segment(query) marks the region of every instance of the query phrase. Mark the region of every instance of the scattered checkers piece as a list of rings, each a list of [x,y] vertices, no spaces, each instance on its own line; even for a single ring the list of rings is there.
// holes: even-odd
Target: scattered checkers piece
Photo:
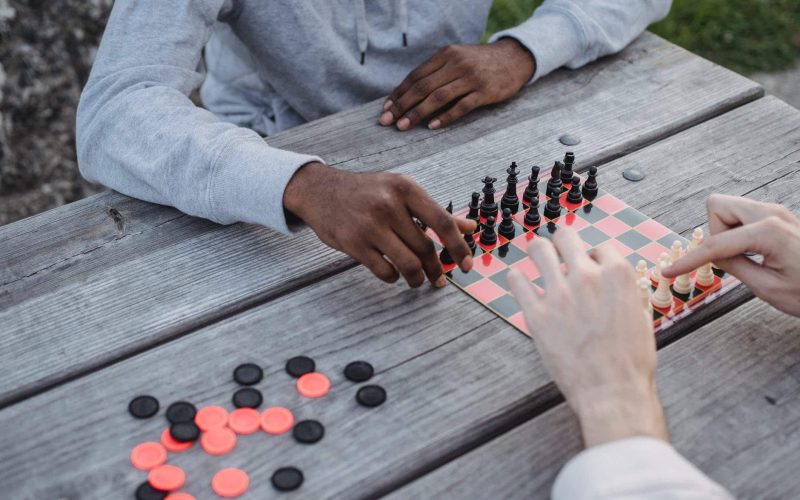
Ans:
[[[211,485],[214,492],[221,497],[230,498],[237,497],[245,493],[249,486],[249,476],[243,471],[236,468],[225,468],[216,473],[212,479]]]
[[[637,182],[642,180],[645,178],[645,174],[640,170],[636,168],[631,168],[623,171],[622,174],[625,179],[633,182]]]
[[[167,409],[165,414],[168,421],[173,424],[188,422],[192,422],[197,412],[195,406],[190,403],[184,401],[180,401],[171,404]]]
[[[170,436],[176,441],[182,443],[190,443],[196,441],[200,435],[200,430],[194,422],[180,422],[172,425],[170,429]]]
[[[284,467],[275,471],[272,476],[271,481],[275,488],[280,491],[291,491],[297,489],[302,485],[304,478],[302,472],[298,469],[294,467]]]
[[[130,458],[132,465],[138,469],[147,471],[165,463],[167,458],[167,450],[161,444],[154,442],[145,442],[136,446],[132,451]]]
[[[369,385],[361,387],[357,392],[356,397],[357,402],[363,406],[370,407],[375,407],[384,403],[386,399],[386,391],[381,387],[377,385]]]
[[[261,392],[256,389],[247,387],[240,389],[234,393],[232,400],[233,404],[236,408],[257,408],[263,403],[263,397]]]
[[[261,423],[261,414],[256,410],[252,408],[239,408],[230,413],[228,424],[229,428],[240,435],[251,434],[259,430]]]
[[[247,386],[256,384],[262,380],[263,376],[263,370],[258,365],[251,363],[246,363],[238,366],[234,371],[234,379],[238,384]]]
[[[145,481],[138,486],[134,496],[138,500],[164,500],[167,496],[167,492],[157,490],[150,485],[149,482]]]
[[[130,402],[128,408],[129,413],[136,418],[141,419],[149,418],[155,415],[159,409],[159,403],[157,399],[148,395],[143,395],[133,398]]]
[[[374,372],[372,365],[364,361],[355,361],[350,363],[345,367],[344,374],[348,380],[359,383],[367,381],[373,376]]]
[[[236,434],[230,429],[226,427],[212,429],[203,433],[200,440],[202,448],[211,455],[217,456],[227,454],[235,448],[236,444]]]
[[[195,417],[195,423],[203,432],[213,429],[223,427],[227,424],[228,416],[228,411],[219,406],[210,406],[199,409]]]
[[[160,439],[161,443],[167,451],[172,452],[181,452],[186,450],[190,448],[193,444],[191,441],[187,442],[180,442],[174,439],[171,434],[169,427],[162,432]]]
[[[150,470],[148,474],[148,482],[156,489],[162,491],[174,491],[179,489],[185,484],[185,472],[180,468],[173,465],[165,464]]]
[[[294,423],[294,417],[290,410],[283,407],[272,407],[265,410],[261,415],[261,426],[264,431],[269,434],[282,434],[288,432],[292,427]]]
[[[327,394],[330,389],[330,381],[326,376],[318,372],[312,372],[301,376],[296,383],[296,388],[301,395],[310,398],[318,398]]]
[[[293,429],[293,436],[299,443],[310,444],[318,442],[324,435],[324,427],[320,422],[313,420],[305,420],[297,423]]]
[[[168,495],[165,499],[166,500],[196,500],[195,497],[190,494],[183,492],[176,492]]]
[[[304,356],[296,356],[287,361],[286,366],[286,372],[293,377],[298,378],[304,375],[315,371],[315,363],[311,358]]]

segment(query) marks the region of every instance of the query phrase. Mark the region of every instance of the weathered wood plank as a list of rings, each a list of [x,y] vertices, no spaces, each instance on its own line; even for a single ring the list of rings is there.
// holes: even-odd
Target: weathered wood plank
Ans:
[[[6,331],[0,343],[0,406],[30,396],[36,392],[196,329],[221,317],[265,301],[353,265],[351,260],[323,246],[307,231],[290,239],[245,224],[223,227],[186,216],[160,223],[171,216],[160,212],[141,234],[117,239],[115,226],[103,220],[103,245],[91,244],[92,252],[58,256],[58,266],[39,258],[32,260],[40,272],[18,267],[11,275],[23,277],[0,288],[0,319]],[[489,125],[474,121],[420,142],[417,135],[433,134],[421,128],[410,135],[393,133],[369,122],[376,141],[391,133],[394,141],[404,136],[407,145],[370,154],[369,165],[385,166],[416,159],[396,169],[410,173],[440,199],[458,198],[475,189],[474,181],[488,169],[502,169],[511,158],[548,163],[565,149],[555,140],[565,130],[584,138],[576,150],[584,162],[603,162],[757,97],[761,91],[754,83],[652,37],[646,37],[618,56],[571,75],[580,83],[571,94],[563,94],[558,75],[513,102],[481,114]],[[302,128],[298,144],[315,133],[320,141],[355,118],[332,118],[327,126],[319,123]],[[539,114],[504,128],[503,120],[527,99]],[[486,126],[500,130],[434,154],[436,142],[442,147],[483,134]],[[356,170],[370,167],[364,163],[333,155]],[[10,242],[0,235],[0,254],[6,254]],[[442,183],[441,175],[458,175],[455,184]],[[128,220],[136,219],[136,213],[119,211]],[[101,203],[98,207],[105,215],[109,208]],[[18,224],[36,226],[35,219]],[[31,230],[15,226],[17,233]],[[274,140],[288,141],[288,134]],[[49,359],[45,366],[36,360]],[[343,147],[357,147],[361,141]],[[26,241],[16,237],[13,244]]]
[[[224,464],[244,467],[253,478],[252,495],[260,498],[272,492],[267,479],[273,469],[292,462],[305,470],[308,479],[298,496],[369,496],[393,490],[545,411],[558,401],[530,341],[454,288],[407,290],[403,285],[385,286],[373,281],[365,269],[358,267],[287,295],[9,407],[0,411],[0,428],[12,430],[0,438],[0,486],[16,498],[73,496],[81,492],[90,497],[125,494],[144,476],[127,465],[127,453],[136,442],[156,436],[164,421],[134,422],[124,411],[129,398],[141,392],[152,392],[166,404],[181,397],[203,404],[227,401],[234,389],[229,370],[242,361],[254,360],[267,365],[267,381],[261,385],[269,403],[291,407],[302,418],[319,418],[329,430],[323,442],[311,447],[298,447],[286,436],[274,439],[264,436],[248,438]],[[706,169],[701,153],[708,137],[727,142],[727,148],[739,149],[749,168],[766,168],[765,173],[784,180],[796,175],[798,157],[785,154],[794,138],[781,132],[795,126],[799,113],[774,99],[763,99],[668,139],[671,158],[691,157],[700,159],[628,187],[619,195],[632,203],[645,199],[651,184],[674,183],[690,168]],[[313,356],[335,382],[331,396],[319,401],[300,401],[281,366],[286,358],[303,353]],[[389,389],[388,404],[374,410],[360,409],[354,402],[355,387],[343,381],[340,371],[346,362],[367,358],[379,369],[375,381]],[[188,471],[193,493],[204,493],[209,475],[223,462],[192,454],[175,458]],[[705,220],[700,195],[672,207],[692,228]],[[762,129],[781,139],[769,146],[748,141],[743,125],[756,117]],[[604,166],[609,185],[623,162],[636,158],[651,161],[652,149],[666,147],[659,143]],[[750,185],[733,183],[717,186],[740,193]],[[800,206],[800,193],[786,191],[795,207]]]
[[[739,498],[790,498],[800,489],[797,465],[800,461],[800,352],[800,320],[781,313],[758,300],[753,301],[704,327],[660,352],[657,380],[674,444],[681,453]],[[394,493],[390,498],[548,498],[553,481],[560,468],[582,448],[577,421],[567,406],[563,404],[436,470]]]

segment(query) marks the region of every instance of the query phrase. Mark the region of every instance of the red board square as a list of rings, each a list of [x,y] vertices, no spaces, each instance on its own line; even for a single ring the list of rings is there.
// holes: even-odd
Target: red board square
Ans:
[[[487,279],[484,279],[474,284],[469,286],[465,290],[471,295],[481,302],[486,303],[490,302],[504,295],[506,291],[492,281]]]
[[[525,334],[531,337],[531,335],[525,322],[524,316],[522,312],[518,312],[507,319],[514,326]]]
[[[653,240],[657,240],[671,233],[673,231],[654,220],[650,219],[636,226],[637,231]]]
[[[588,222],[574,213],[570,212],[561,217],[558,224],[559,226],[570,227],[578,231],[588,226],[589,224]]]
[[[625,257],[633,253],[632,249],[615,239],[611,239],[600,244],[599,247],[609,247],[613,249],[618,252],[621,256]]]
[[[539,237],[535,233],[531,232],[527,232],[514,238],[511,243],[512,244],[524,251],[527,252],[527,248],[530,242],[536,237]]]
[[[627,205],[623,202],[612,195],[606,194],[592,201],[593,205],[601,209],[609,214],[615,213],[627,207]]]
[[[474,265],[473,270],[485,277],[488,277],[508,267],[503,262],[489,253],[485,253],[474,257]]]
[[[540,273],[537,267],[531,259],[527,258],[523,260],[515,263],[511,267],[519,271],[530,281],[532,281],[540,276]]]
[[[628,225],[613,217],[608,217],[594,224],[594,226],[602,231],[606,234],[614,238],[622,234],[630,229]]]
[[[662,252],[666,252],[669,253],[669,249],[655,242],[653,242],[637,250],[637,252],[650,262],[652,264],[657,264],[659,257]]]

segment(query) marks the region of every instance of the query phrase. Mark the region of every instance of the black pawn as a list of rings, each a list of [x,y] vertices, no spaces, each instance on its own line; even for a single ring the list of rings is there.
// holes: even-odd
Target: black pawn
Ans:
[[[464,239],[468,246],[473,256],[476,252],[477,248],[473,234],[464,234]]]
[[[495,230],[495,220],[493,216],[489,216],[484,226],[480,236],[480,243],[489,246],[496,244],[497,240],[497,234]]]
[[[541,221],[541,217],[539,213],[539,202],[538,198],[534,198],[531,202],[529,209],[525,216],[524,223],[529,226],[532,227],[539,225]]]
[[[443,248],[439,255],[440,261],[444,264],[453,264],[454,261],[447,248]],[[453,213],[453,205],[451,200],[446,208],[446,211],[451,214]]]
[[[561,173],[561,177],[562,183],[571,183],[574,173],[573,172],[573,166],[575,158],[573,152],[567,152],[564,157],[563,167]]]
[[[496,216],[498,212],[498,207],[494,197],[495,190],[493,184],[498,179],[487,176],[481,181],[485,184],[482,190],[483,194],[483,201],[480,207],[480,217],[487,218],[491,216]]]
[[[519,206],[519,199],[516,193],[518,180],[517,171],[517,166],[515,162],[512,162],[510,166],[506,171],[508,173],[506,190],[501,200],[501,209],[505,209],[507,208],[511,210],[512,214],[517,213]]]
[[[597,168],[593,165],[589,170],[588,176],[586,181],[583,185],[582,192],[584,198],[590,200],[597,196],[598,192],[598,184],[596,178],[597,172]]]
[[[559,217],[561,213],[560,196],[561,192],[561,188],[555,188],[557,189],[553,192],[553,196],[549,198],[544,210],[544,216],[550,219],[554,219]]]
[[[474,220],[479,228],[480,224],[480,194],[477,192],[473,192],[471,196],[471,201],[469,205],[469,211],[466,217],[468,219]],[[476,226],[476,231],[478,230]]]
[[[539,194],[538,185],[538,178],[540,170],[539,166],[533,166],[531,170],[531,174],[528,178],[529,182],[523,195],[523,203],[529,204],[532,199],[538,198]]]
[[[560,191],[563,185],[560,177],[562,169],[562,165],[560,161],[556,161],[551,171],[551,176],[547,183],[546,196],[552,196],[556,189]]]
[[[513,239],[515,234],[515,227],[513,223],[512,214],[510,208],[504,208],[501,222],[498,228],[498,234],[509,240]]]
[[[579,204],[583,201],[583,196],[581,192],[581,182],[579,176],[573,176],[571,183],[571,188],[567,196],[567,202],[575,204]]]

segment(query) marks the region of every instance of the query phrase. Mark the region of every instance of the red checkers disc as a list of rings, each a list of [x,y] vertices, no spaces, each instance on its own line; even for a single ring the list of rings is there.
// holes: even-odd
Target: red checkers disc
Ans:
[[[214,492],[219,496],[228,498],[241,496],[246,491],[249,485],[249,479],[247,474],[242,470],[235,468],[225,468],[216,473],[212,479],[211,485]]]
[[[169,427],[162,432],[160,439],[161,443],[167,451],[172,452],[180,452],[184,451],[188,449],[193,445],[193,441],[184,442],[180,442],[172,438]]]
[[[132,464],[138,469],[147,471],[165,463],[167,458],[167,450],[161,444],[154,442],[145,442],[136,446],[133,450],[130,457]]]
[[[250,408],[240,408],[231,412],[228,421],[228,426],[235,432],[239,434],[251,434],[257,431],[260,426],[260,414],[257,410]]]
[[[156,489],[162,491],[173,491],[182,487],[185,482],[185,474],[183,470],[176,466],[175,465],[162,465],[151,470],[148,474],[148,482]]]
[[[212,429],[224,427],[227,423],[228,419],[228,411],[219,406],[209,406],[200,409],[195,416],[195,424],[203,431],[208,431]]]
[[[195,497],[190,494],[183,492],[177,492],[169,495],[164,499],[167,500],[196,500]]]
[[[272,407],[265,410],[261,416],[261,426],[264,431],[270,434],[281,434],[287,432],[293,427],[294,421],[293,413],[284,407]]]
[[[201,439],[200,439],[202,448],[208,453],[212,455],[223,455],[233,450],[236,445],[236,435],[232,430],[223,427],[211,430],[202,434]]]
[[[309,398],[318,398],[327,394],[331,385],[329,379],[324,374],[317,372],[311,372],[313,373],[308,373],[298,378],[296,385],[298,392],[302,395]]]

